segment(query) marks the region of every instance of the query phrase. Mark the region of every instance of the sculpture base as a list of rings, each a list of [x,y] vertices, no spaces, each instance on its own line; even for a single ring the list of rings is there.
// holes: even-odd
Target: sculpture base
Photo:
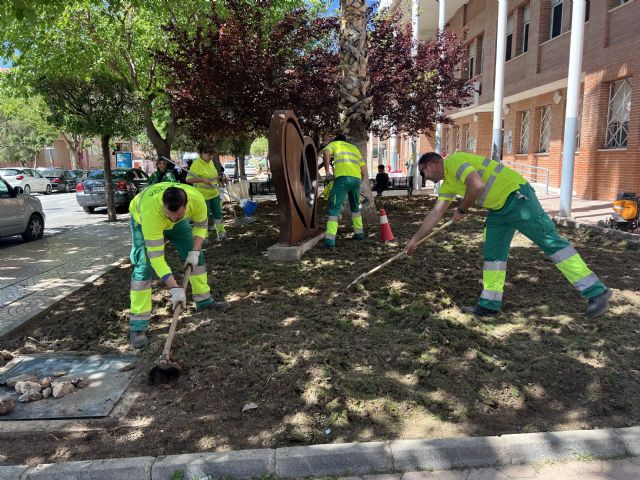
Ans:
[[[315,246],[324,239],[324,233],[321,233],[304,241],[300,245],[288,246],[290,245],[275,244],[267,249],[267,258],[272,261],[285,262],[292,262],[299,261],[304,254]]]

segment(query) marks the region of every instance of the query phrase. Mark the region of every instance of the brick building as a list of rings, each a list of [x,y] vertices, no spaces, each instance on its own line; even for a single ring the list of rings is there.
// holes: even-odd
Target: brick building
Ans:
[[[640,36],[635,29],[640,19],[640,0],[592,0],[587,3],[578,123],[573,190],[581,198],[611,200],[620,191],[640,192],[640,109],[631,107],[633,98],[640,94]],[[502,126],[503,130],[502,159],[508,162],[543,167],[549,170],[551,188],[560,186],[571,28],[572,0],[509,0],[507,28]],[[447,154],[459,149],[491,156],[498,4],[496,0],[449,0],[447,7],[447,27],[459,31],[467,30],[468,64],[462,74],[473,79],[479,92],[467,107],[450,113],[456,124],[443,128],[442,151]],[[421,21],[419,31],[422,38],[435,35],[433,15],[435,0],[421,0],[421,17],[432,16]],[[407,139],[398,140],[399,164],[404,164],[408,158]],[[418,152],[433,150],[434,137],[419,138]],[[373,164],[378,160],[376,142],[374,138],[369,158]],[[410,2],[396,0],[392,5],[410,12]],[[391,141],[384,141],[379,150],[389,152]],[[380,156],[381,163],[387,163],[389,157]],[[538,176],[547,176],[540,170]]]

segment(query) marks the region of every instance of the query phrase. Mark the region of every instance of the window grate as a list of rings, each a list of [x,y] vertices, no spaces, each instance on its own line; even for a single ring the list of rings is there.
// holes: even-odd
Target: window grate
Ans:
[[[610,88],[609,110],[608,117],[605,148],[622,148],[627,146],[628,136],[628,128],[631,104],[631,83],[629,78],[611,83]]]
[[[551,105],[541,107],[540,112],[541,123],[540,124],[539,153],[549,153],[549,148],[551,132],[551,124],[552,114]]]
[[[519,153],[524,154],[528,153],[529,149],[529,139],[530,119],[529,110],[521,111],[520,134],[520,138]]]
[[[579,97],[577,122],[576,129],[575,149],[576,151],[580,149],[581,137],[582,111],[583,113],[583,97]]]

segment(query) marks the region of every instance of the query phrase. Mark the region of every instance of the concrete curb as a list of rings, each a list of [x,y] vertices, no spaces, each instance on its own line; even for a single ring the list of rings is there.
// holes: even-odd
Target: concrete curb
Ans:
[[[169,480],[180,471],[187,480],[228,477],[240,479],[260,478],[268,475],[280,478],[297,478],[311,476],[336,476],[402,472],[416,470],[444,470],[456,468],[494,467],[589,457],[607,458],[640,455],[640,426],[617,429],[588,430],[523,434],[510,434],[498,437],[469,437],[427,440],[401,440],[385,442],[315,445],[308,446],[177,455],[161,457],[139,457],[28,466],[0,466],[0,479],[46,479],[51,480],[71,478],[87,480],[117,480],[132,478],[148,480]]]
[[[623,240],[635,242],[640,242],[640,235],[607,228],[581,222],[561,217],[555,216],[554,215],[553,220],[557,225],[575,229],[582,229],[596,231],[602,234],[617,240]]]

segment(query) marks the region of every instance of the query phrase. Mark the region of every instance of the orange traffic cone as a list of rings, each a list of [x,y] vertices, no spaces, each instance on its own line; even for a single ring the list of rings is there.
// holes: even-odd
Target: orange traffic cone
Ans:
[[[379,214],[380,216],[380,240],[384,242],[389,241],[393,241],[394,237],[384,209],[381,209]]]

